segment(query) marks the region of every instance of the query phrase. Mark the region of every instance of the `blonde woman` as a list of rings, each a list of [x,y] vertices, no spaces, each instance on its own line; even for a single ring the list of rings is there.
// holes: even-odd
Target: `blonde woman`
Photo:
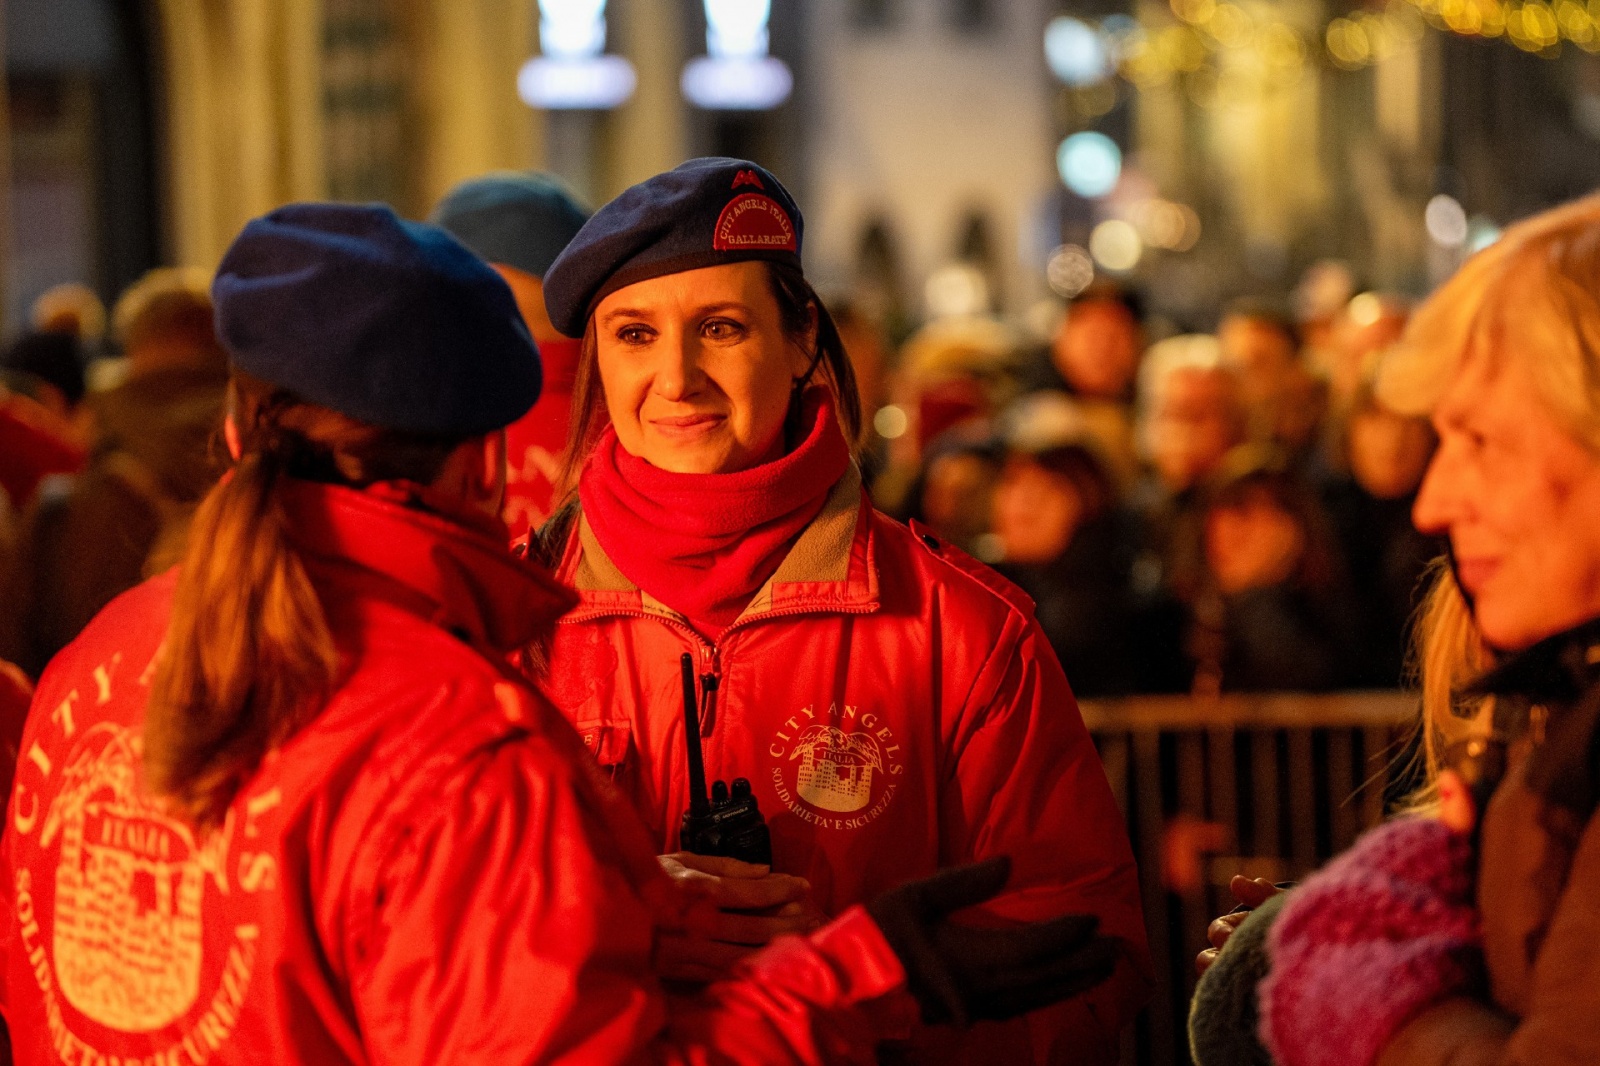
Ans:
[[[1441,439],[1413,511],[1419,529],[1448,536],[1459,586],[1494,666],[1467,690],[1491,701],[1488,738],[1449,748],[1452,767],[1441,776],[1440,819],[1405,819],[1374,833],[1291,896],[1269,938],[1273,972],[1262,988],[1263,1037],[1282,1065],[1427,1066],[1444,1063],[1571,1066],[1600,1059],[1600,777],[1600,417],[1600,196],[1529,219],[1474,259],[1420,309],[1380,382],[1384,400],[1399,410],[1429,414]]]

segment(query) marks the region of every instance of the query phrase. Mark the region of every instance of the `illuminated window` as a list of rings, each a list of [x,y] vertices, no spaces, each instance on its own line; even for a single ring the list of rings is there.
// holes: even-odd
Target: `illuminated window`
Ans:
[[[691,59],[684,69],[680,84],[685,97],[696,106],[710,110],[765,110],[779,106],[789,97],[793,87],[793,75],[785,63],[769,55],[771,0],[703,0],[708,55]]]
[[[541,49],[545,55],[573,59],[583,59],[597,57],[603,52],[606,41],[605,0],[540,0],[540,39]]]
[[[157,188],[149,74],[156,58],[148,49],[144,6],[100,0],[7,0],[4,13],[8,126],[9,172],[0,187],[9,216],[3,319],[12,330],[27,323],[33,298],[61,283],[87,283],[111,297],[158,262]]]
[[[550,110],[600,110],[618,107],[632,96],[638,78],[630,63],[622,57],[604,54],[607,39],[606,0],[539,0],[539,31],[541,55],[531,58],[518,73],[518,95],[531,107]]]

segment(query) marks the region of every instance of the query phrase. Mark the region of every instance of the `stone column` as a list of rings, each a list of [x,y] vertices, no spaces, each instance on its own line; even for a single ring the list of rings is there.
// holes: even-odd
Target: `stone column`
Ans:
[[[174,258],[180,264],[211,268],[247,219],[290,201],[323,196],[319,82],[320,8],[316,0],[206,0],[159,0],[157,14],[167,82],[162,87],[167,149],[165,181]]]
[[[607,9],[610,22],[609,51],[626,57],[637,71],[638,83],[633,99],[604,119],[602,153],[597,171],[596,202],[614,197],[627,187],[685,161],[689,151],[688,111],[680,90],[681,71],[690,55],[704,52],[704,41],[688,41],[682,0],[612,0]]]
[[[517,98],[516,80],[519,67],[536,51],[537,0],[411,0],[403,6],[402,21],[407,53],[416,65],[410,76],[414,158],[413,183],[414,213],[424,214],[453,184],[491,170],[536,168],[543,164],[544,121]]]

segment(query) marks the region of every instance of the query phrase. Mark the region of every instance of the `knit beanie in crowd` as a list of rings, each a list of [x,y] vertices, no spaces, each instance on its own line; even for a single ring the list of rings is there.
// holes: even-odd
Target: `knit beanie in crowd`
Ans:
[[[541,280],[557,257],[579,232],[590,214],[558,179],[538,173],[498,172],[463,181],[448,192],[428,220],[446,230],[487,261],[516,269]]]

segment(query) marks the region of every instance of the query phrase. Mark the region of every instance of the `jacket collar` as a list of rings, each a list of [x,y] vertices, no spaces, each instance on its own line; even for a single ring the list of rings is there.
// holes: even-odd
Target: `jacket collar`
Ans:
[[[1507,659],[1472,686],[1471,694],[1494,697],[1490,741],[1507,747],[1526,737],[1532,740],[1525,771],[1526,785],[1537,795],[1587,821],[1600,799],[1600,662],[1600,618],[1547,639]]]
[[[869,503],[864,495],[859,470],[852,464],[830,493],[819,515],[806,527],[771,578],[759,590],[733,625],[767,616],[809,613],[869,613],[879,607],[878,572]],[[574,535],[569,537],[556,577],[576,592],[580,605],[560,621],[579,622],[607,615],[646,614],[687,625],[686,619],[628,580],[607,556],[586,519],[580,512]]]
[[[1600,619],[1593,619],[1542,641],[1508,658],[1474,682],[1468,690],[1468,695],[1524,697],[1536,703],[1564,703],[1576,700],[1600,681]]]
[[[542,569],[511,554],[506,527],[496,519],[467,510],[418,485],[404,482],[381,483],[362,490],[287,478],[279,487],[291,538],[316,576],[347,583],[353,580],[362,589],[389,600],[485,650],[503,654],[527,645],[573,604],[573,597]]]

